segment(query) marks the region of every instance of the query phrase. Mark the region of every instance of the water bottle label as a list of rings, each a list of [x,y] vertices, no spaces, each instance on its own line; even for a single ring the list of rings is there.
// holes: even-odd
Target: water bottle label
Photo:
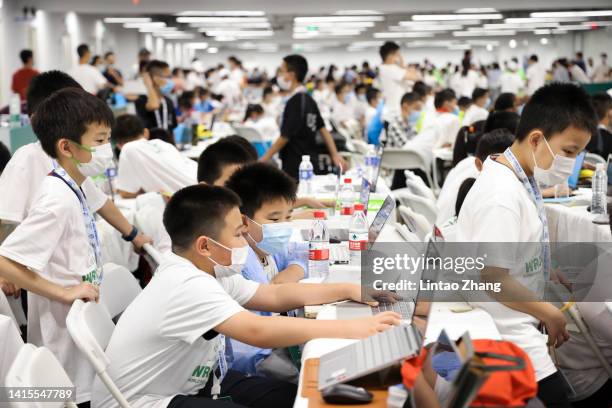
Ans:
[[[360,233],[351,232],[349,238],[349,250],[354,251],[363,251],[367,249],[368,239],[368,232],[358,232]]]
[[[316,261],[330,260],[329,259],[329,249],[327,248],[317,249],[312,247],[309,251],[309,260]]]
[[[352,206],[343,206],[341,210],[341,215],[352,215],[354,210]]]
[[[313,175],[313,170],[299,170],[299,179],[302,180],[308,180],[312,179]]]

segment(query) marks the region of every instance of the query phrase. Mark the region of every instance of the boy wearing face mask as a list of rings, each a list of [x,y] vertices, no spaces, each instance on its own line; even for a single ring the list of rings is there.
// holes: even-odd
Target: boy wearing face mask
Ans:
[[[83,187],[88,175],[98,174],[100,163],[106,164],[106,157],[110,147],[110,130],[114,120],[112,112],[103,101],[81,89],[71,88],[57,91],[38,106],[32,120],[32,125],[44,151],[55,160],[54,167],[41,183],[36,197],[26,216],[0,247],[0,275],[12,283],[29,291],[28,306],[28,342],[49,348],[59,360],[76,387],[76,403],[89,401],[94,371],[85,357],[78,352],[66,328],[65,320],[74,299],[98,300],[99,294],[98,287],[103,277],[101,249],[92,209]],[[125,239],[133,240],[138,232],[124,220]]]
[[[296,200],[296,183],[282,171],[267,163],[254,163],[237,170],[227,182],[225,186],[233,191],[240,197],[242,204],[240,208],[243,216],[246,228],[245,238],[249,245],[249,252],[246,263],[241,273],[246,279],[265,284],[271,283],[275,284],[297,282],[307,276],[308,244],[289,243],[293,230],[291,223],[293,207]],[[233,340],[232,344],[234,360],[233,368],[246,374],[258,375],[297,383],[299,372],[292,360],[289,351],[285,348],[275,350],[255,347]],[[267,312],[257,312],[262,315],[272,315]],[[265,184],[258,183],[259,180],[266,180]]]
[[[437,114],[435,118],[435,122],[437,137],[436,148],[447,148],[452,149],[454,145],[458,132],[461,126],[457,101],[457,97],[452,89],[445,89],[435,94],[434,100],[434,104]]]
[[[465,200],[458,217],[457,242],[494,243],[486,245],[488,258],[480,278],[485,282],[499,282],[504,290],[498,295],[491,293],[492,300],[476,304],[489,312],[495,321],[502,338],[512,341],[525,350],[533,363],[538,383],[538,398],[547,406],[570,407],[562,380],[548,353],[548,346],[561,346],[569,337],[564,316],[555,306],[543,301],[543,287],[552,274],[548,225],[540,188],[564,182],[572,172],[576,156],[583,150],[596,130],[596,116],[587,94],[580,88],[572,84],[553,83],[537,90],[524,108],[513,145],[496,158],[490,157],[485,161],[481,172]],[[538,330],[539,322],[545,326],[547,335]],[[524,244],[519,252],[514,249],[518,243]]]
[[[169,97],[174,89],[174,85],[169,66],[165,61],[153,60],[148,63],[142,76],[143,81],[147,90],[147,95],[141,95],[135,102],[136,113],[142,121],[144,126],[149,129],[160,128],[172,131],[177,125],[177,120],[173,102]]]
[[[475,88],[472,94],[472,103],[466,111],[462,122],[463,126],[469,126],[478,121],[486,120],[489,114],[488,108],[491,102],[489,95],[489,90],[481,88]]]
[[[399,315],[387,312],[370,318],[344,321],[309,320],[279,316],[263,316],[249,312],[244,308],[270,312],[282,312],[306,305],[327,303],[346,298],[360,299],[360,286],[348,284],[306,284],[292,283],[268,285],[244,279],[240,272],[248,258],[249,246],[244,237],[245,229],[238,195],[226,188],[198,184],[178,191],[168,203],[164,215],[164,224],[173,242],[173,253],[167,256],[148,285],[123,314],[112,335],[106,354],[111,362],[108,372],[133,407],[198,407],[235,406],[227,402],[210,400],[215,396],[231,397],[232,403],[252,407],[285,407],[294,404],[296,386],[287,383],[254,376],[249,377],[227,368],[224,336],[261,348],[277,348],[300,344],[319,337],[363,338],[399,323]],[[117,404],[101,382],[95,380],[93,406],[100,408],[112,408]]]
[[[415,127],[420,115],[423,106],[420,95],[414,92],[410,92],[403,95],[401,102],[401,113],[390,121],[387,132],[382,135],[380,140],[383,147],[391,147],[400,148],[406,145],[416,134]]]

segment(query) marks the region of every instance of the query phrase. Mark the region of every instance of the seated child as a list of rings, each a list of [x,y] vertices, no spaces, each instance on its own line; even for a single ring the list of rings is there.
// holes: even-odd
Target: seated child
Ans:
[[[112,133],[113,140],[120,152],[118,169],[117,186],[120,195],[124,198],[133,198],[145,192],[162,192],[173,193],[181,188],[196,183],[197,164],[179,152],[176,147],[159,139],[149,141],[149,131],[142,124],[137,116],[125,114],[118,117]]]
[[[209,146],[203,151],[198,160],[197,181],[201,183],[205,183],[209,185],[223,186],[228,179],[237,169],[246,164],[257,160],[256,151],[254,156],[238,138],[231,139],[229,137],[220,140]]]
[[[343,338],[364,338],[399,323],[400,316],[390,311],[363,319],[339,321],[310,320],[280,316],[262,316],[249,312],[244,308],[278,313],[307,305],[328,303],[347,298],[361,300],[361,286],[350,284],[308,284],[290,283],[274,285],[262,284],[244,279],[240,273],[248,257],[248,245],[243,235],[245,231],[239,197],[227,188],[199,184],[179,190],[169,201],[164,214],[164,224],[172,240],[174,252],[167,256],[148,285],[124,312],[113,333],[106,354],[110,361],[108,373],[132,406],[152,406],[173,408],[190,406],[233,407],[239,406],[260,407],[285,407],[293,405],[297,387],[284,382],[258,377],[248,377],[226,367],[224,335],[261,348],[286,347],[303,343],[318,337]],[[93,406],[100,408],[115,407],[116,403],[100,380],[95,379]],[[231,402],[210,400],[217,395],[231,398]]]

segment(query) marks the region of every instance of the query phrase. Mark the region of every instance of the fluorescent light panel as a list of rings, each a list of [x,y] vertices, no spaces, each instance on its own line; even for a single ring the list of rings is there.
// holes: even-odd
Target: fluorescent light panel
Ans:
[[[268,30],[261,30],[257,31],[249,30],[209,30],[211,31],[206,31],[207,35],[212,36],[221,36],[244,37],[264,37],[273,36],[275,32]]]
[[[245,17],[251,17],[264,16],[266,12],[262,11],[237,11],[233,10],[231,11],[185,11],[173,14],[176,16],[215,16],[236,17],[240,16]]]
[[[589,11],[565,11],[543,12],[534,12],[530,13],[530,17],[549,17],[553,18],[564,17],[571,17],[575,16],[582,17],[593,17],[612,16],[612,10],[591,10]]]
[[[503,15],[499,13],[494,13],[492,14],[441,14],[419,15],[413,15],[411,20],[418,21],[450,21],[472,19],[490,20],[501,19],[503,18]]]
[[[260,23],[269,21],[266,17],[201,17],[187,16],[185,17],[177,17],[176,21],[179,23],[237,23],[256,22]]]
[[[498,11],[497,9],[493,8],[464,8],[457,10],[456,13],[464,13],[462,14],[469,13],[497,13]]]
[[[454,25],[446,25],[440,24],[438,25],[427,25],[411,27],[399,26],[390,26],[389,31],[400,32],[421,31],[419,30],[426,31],[441,31],[460,30],[464,27],[460,24]]]
[[[562,22],[575,22],[582,21],[586,20],[586,17],[581,17],[574,16],[570,17],[557,18],[543,17],[529,17],[511,18],[507,18],[503,20],[507,23],[516,23],[520,24],[525,23],[536,23],[553,22],[557,23]]]
[[[125,28],[161,28],[166,27],[166,23],[164,22],[147,22],[143,23],[127,23],[123,24],[124,29]]]
[[[435,24],[437,24],[431,21],[399,21],[398,24],[399,26],[414,27],[425,25],[425,26]],[[481,20],[475,19],[471,19],[467,20],[453,20],[448,23],[449,24],[472,25],[481,23]]]
[[[382,12],[374,10],[339,10],[333,13],[334,15],[343,16],[365,15],[379,15],[383,14]]]
[[[311,23],[315,25],[322,22],[350,22],[369,21],[371,22],[384,21],[384,16],[320,16],[318,17],[294,17],[294,23]]]
[[[244,23],[231,23],[232,28],[252,28],[257,29],[255,28],[266,29],[271,28],[271,24],[269,22],[255,23],[251,23],[248,22]],[[192,23],[188,25],[193,28],[197,28],[199,29],[204,28],[208,29],[215,28],[222,28],[227,27],[227,23]]]
[[[194,42],[192,43],[187,43],[186,46],[193,49],[207,49],[209,44],[206,42]]]
[[[305,27],[303,28],[312,27],[352,27],[350,28],[357,27],[374,27],[376,22],[365,21],[353,22],[349,21],[343,22],[335,22],[323,21],[325,22],[313,23],[303,23],[295,22],[293,27]]]
[[[413,38],[430,37],[434,36],[434,33],[428,32],[429,33],[421,32],[378,32],[374,34],[374,38]]]
[[[547,22],[545,23],[531,23],[527,24],[523,23],[524,24],[510,23],[503,23],[483,24],[484,29],[523,29],[546,28],[557,28],[559,25],[559,23]],[[468,28],[469,31],[472,28]]]
[[[144,23],[152,21],[152,19],[148,17],[107,17],[102,20],[106,23]]]
[[[456,31],[451,34],[455,37],[481,36],[505,36],[516,35],[516,30],[483,30],[481,31]]]

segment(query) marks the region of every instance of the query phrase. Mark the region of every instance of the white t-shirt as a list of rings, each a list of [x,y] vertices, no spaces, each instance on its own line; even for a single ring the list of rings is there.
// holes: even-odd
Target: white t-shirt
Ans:
[[[515,72],[504,72],[500,78],[500,91],[503,93],[513,93],[516,95],[518,95],[524,84],[519,74]]]
[[[440,225],[446,221],[451,217],[455,215],[455,206],[459,188],[465,179],[472,177],[475,178],[478,176],[478,171],[475,164],[475,157],[467,157],[458,163],[448,174],[445,180],[437,200],[437,219],[436,223]]]
[[[353,114],[351,106],[341,102],[335,96],[333,103],[331,107],[332,110],[331,115],[334,120],[339,124],[353,119]]]
[[[527,67],[526,74],[527,82],[527,94],[531,96],[534,92],[545,84],[546,76],[546,72],[543,66],[538,63],[533,63]]]
[[[80,64],[71,69],[68,73],[73,78],[82,86],[84,90],[92,94],[97,94],[98,91],[104,88],[105,84],[108,82],[99,70],[93,66],[88,64]]]
[[[472,97],[472,94],[477,85],[478,79],[478,75],[475,71],[470,69],[467,73],[466,76],[460,75],[457,80],[457,84],[459,88],[459,92],[457,93],[458,97],[464,96],[470,98]]]
[[[3,198],[0,202],[0,219],[16,223],[21,222],[26,216],[29,209],[32,205],[38,189],[42,182],[53,169],[52,159],[44,152],[40,143],[36,142],[23,146],[17,150],[8,163],[0,177],[0,194]],[[108,198],[103,192],[98,189],[90,178],[86,178],[81,187],[85,195],[91,211],[96,212],[105,204]]]
[[[257,121],[256,122],[250,119],[245,121],[244,125],[256,129],[261,136],[263,140],[268,141],[273,141],[277,139],[280,134],[280,129],[277,123],[273,118],[264,116]]]
[[[407,70],[395,64],[381,64],[379,67],[379,71],[378,80],[385,104],[383,112],[383,116],[386,120],[388,118],[390,119],[398,115],[401,107],[400,105],[402,96],[411,89],[412,81],[405,80]]]
[[[590,80],[583,70],[577,65],[575,64],[571,66],[569,70],[572,76],[572,80],[582,83],[590,83]]]
[[[27,216],[6,239],[0,248],[1,255],[27,267],[49,280],[64,287],[73,286],[83,282],[90,271],[95,270],[95,261],[91,262],[93,254],[88,238],[81,206],[76,194],[60,178],[48,176],[44,178]],[[77,349],[66,328],[66,318],[71,306],[36,295],[30,292],[28,296],[28,342],[49,348],[56,356],[77,388],[77,403],[89,401],[91,384],[94,376],[94,370],[84,356]]]
[[[456,140],[458,132],[461,127],[459,118],[458,116],[448,112],[441,112],[443,113],[438,113],[435,119],[435,123],[437,134],[437,142],[435,147],[439,148],[448,143],[452,148]]]
[[[495,243],[532,243],[524,247],[525,251],[517,251],[517,247],[502,244],[486,245],[487,265],[508,269],[511,276],[540,297],[542,273],[541,249],[533,244],[540,242],[543,230],[535,203],[519,179],[511,169],[488,158],[484,163],[482,171],[465,199],[458,218],[456,237],[456,242]],[[538,381],[554,373],[556,369],[548,353],[547,337],[537,329],[538,321],[535,317],[515,310],[495,301],[473,302],[474,306],[484,309],[492,316],[503,339],[514,342],[528,354],[533,364]],[[525,273],[525,264],[536,265],[530,273]]]
[[[472,125],[473,123],[488,119],[489,111],[473,103],[467,110],[464,117],[463,121],[463,125]]]
[[[171,252],[165,259],[148,285],[126,310],[119,321],[107,347],[106,354],[110,361],[109,374],[133,408],[165,408],[174,396],[181,394],[188,395],[197,393],[204,386],[217,365],[217,352],[220,336],[208,341],[202,336],[236,314],[244,311],[242,305],[248,302],[258,289],[259,284],[245,279],[239,274],[227,278],[217,279],[205,272],[196,268],[190,261]],[[100,380],[96,378],[93,388],[92,406],[99,408],[114,408],[116,403]]]
[[[173,145],[158,139],[150,140],[140,139],[127,143],[122,147],[119,161],[117,181],[117,188],[130,193],[135,193],[142,189],[146,192],[168,192],[172,193],[187,186],[197,184],[197,163],[181,154]]]
[[[223,99],[223,103],[227,106],[232,107],[241,100],[241,93],[240,86],[236,82],[229,78],[226,78],[219,83],[216,90],[216,93],[222,95]]]

